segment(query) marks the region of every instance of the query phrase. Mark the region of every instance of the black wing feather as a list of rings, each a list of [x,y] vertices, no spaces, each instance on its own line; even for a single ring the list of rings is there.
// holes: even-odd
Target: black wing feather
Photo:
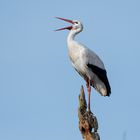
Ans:
[[[107,73],[106,70],[102,69],[97,66],[91,64],[87,64],[87,65],[92,71],[93,72],[97,75],[100,80],[105,84],[107,91],[107,95],[108,97],[111,93],[111,88],[107,77]]]

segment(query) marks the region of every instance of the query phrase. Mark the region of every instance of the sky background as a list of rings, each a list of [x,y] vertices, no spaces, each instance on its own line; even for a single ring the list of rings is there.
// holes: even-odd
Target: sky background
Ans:
[[[91,109],[98,119],[99,127],[99,133],[102,140],[123,140],[123,136],[126,135],[125,140],[136,140],[140,139],[140,93],[139,89],[140,85],[139,78],[140,80],[140,0],[119,0],[115,1],[107,0],[88,0],[84,1],[78,0],[72,0],[68,1],[64,0],[0,0],[0,140],[69,140],[81,140],[82,138],[78,126],[77,107],[78,109],[78,96],[81,85],[85,85],[84,81],[75,71],[72,67],[68,57],[66,39],[69,31],[54,32],[55,29],[63,27],[69,24],[54,18],[56,16],[72,19],[76,19],[82,21],[84,28],[83,32],[77,35],[77,40],[96,52],[104,62],[107,70],[109,79],[112,89],[112,93],[110,97],[102,97],[92,88]]]

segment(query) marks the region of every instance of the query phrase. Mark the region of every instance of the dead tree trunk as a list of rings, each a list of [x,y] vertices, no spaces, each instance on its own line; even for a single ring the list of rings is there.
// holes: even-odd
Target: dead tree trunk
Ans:
[[[78,118],[79,116],[79,128],[81,132],[83,139],[88,140],[100,140],[99,134],[97,132],[98,128],[98,124],[97,119],[92,112],[87,111],[87,105],[85,97],[84,89],[82,85],[80,92],[79,99]],[[94,132],[93,130],[94,128]]]

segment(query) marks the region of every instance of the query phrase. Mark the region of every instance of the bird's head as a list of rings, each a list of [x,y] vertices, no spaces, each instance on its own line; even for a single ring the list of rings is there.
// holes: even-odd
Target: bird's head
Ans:
[[[81,22],[77,20],[71,20],[58,17],[55,18],[59,19],[70,23],[73,25],[67,27],[61,28],[54,31],[59,31],[67,29],[68,30],[74,31],[76,33],[81,32],[83,30],[83,26]]]

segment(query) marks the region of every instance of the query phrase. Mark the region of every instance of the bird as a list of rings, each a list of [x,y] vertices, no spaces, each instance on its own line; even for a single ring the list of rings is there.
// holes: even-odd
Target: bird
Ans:
[[[88,109],[90,112],[90,101],[91,87],[95,88],[95,90],[103,96],[110,96],[111,92],[111,89],[107,75],[107,70],[106,72],[105,66],[103,62],[97,54],[93,51],[81,43],[75,40],[75,36],[80,33],[83,29],[83,25],[80,21],[76,20],[72,20],[59,17],[56,17],[57,19],[62,20],[71,24],[73,25],[55,30],[56,31],[67,30],[65,29],[69,30],[69,33],[67,39],[68,53],[73,67],[86,82],[87,89],[88,93]]]

